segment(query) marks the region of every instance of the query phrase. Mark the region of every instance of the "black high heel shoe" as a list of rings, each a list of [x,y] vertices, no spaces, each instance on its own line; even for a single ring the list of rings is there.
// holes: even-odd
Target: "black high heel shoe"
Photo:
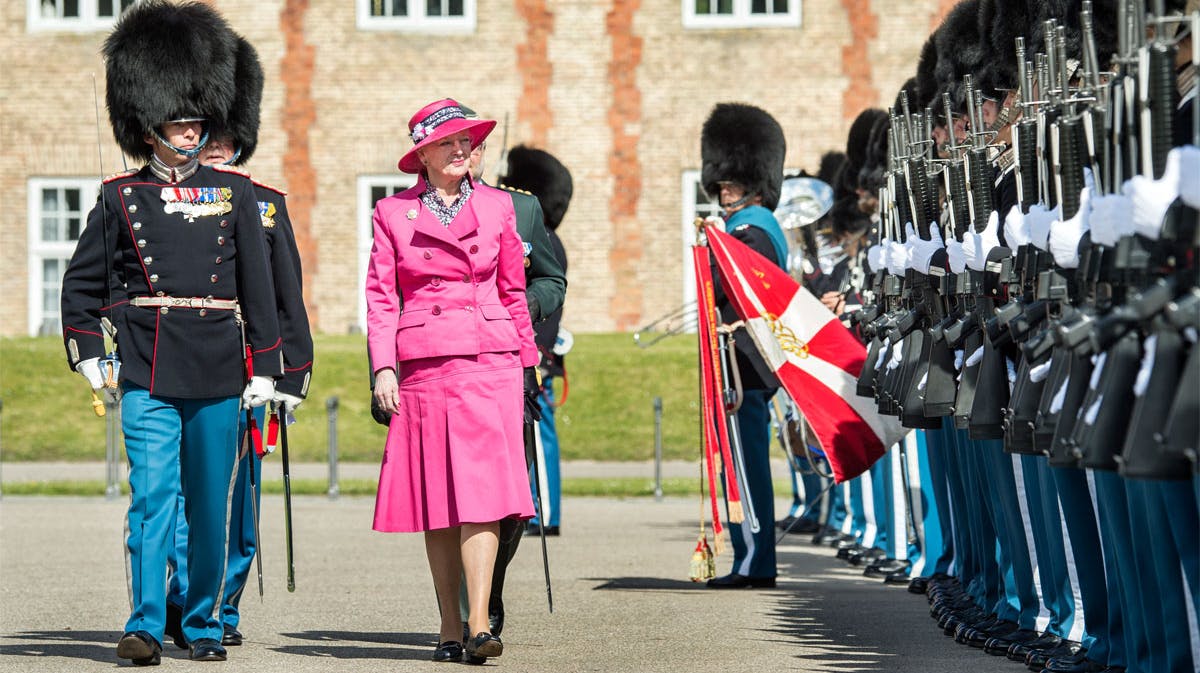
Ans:
[[[475,664],[482,664],[486,662],[487,658],[499,656],[503,653],[503,645],[499,637],[485,632],[480,632],[465,643],[466,663]]]
[[[432,656],[432,660],[436,662],[459,662],[463,660],[464,648],[462,643],[455,641],[445,641],[436,647]]]

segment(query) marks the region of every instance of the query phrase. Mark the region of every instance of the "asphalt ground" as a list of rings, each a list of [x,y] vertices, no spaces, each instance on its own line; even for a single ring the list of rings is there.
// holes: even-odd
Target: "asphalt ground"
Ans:
[[[563,536],[547,540],[556,610],[549,614],[538,539],[526,538],[509,572],[504,656],[488,660],[487,666],[521,672],[628,671],[873,671],[897,673],[1019,672],[1022,666],[954,643],[936,629],[924,598],[867,578],[803,538],[789,538],[780,548],[778,589],[714,591],[688,581],[689,560],[698,535],[699,500],[574,498],[564,501]],[[421,537],[413,535],[386,535],[370,531],[374,499],[303,497],[294,502],[296,592],[286,592],[282,497],[268,496],[263,505],[265,599],[259,600],[253,573],[242,604],[244,646],[231,648],[228,663],[192,663],[183,651],[168,643],[160,670],[209,669],[279,673],[446,670],[429,660],[436,638],[437,614]],[[106,671],[129,664],[114,655],[128,609],[122,539],[126,502],[122,499],[62,497],[6,497],[0,500],[0,671],[39,673]],[[728,572],[731,551],[717,560],[718,573]]]

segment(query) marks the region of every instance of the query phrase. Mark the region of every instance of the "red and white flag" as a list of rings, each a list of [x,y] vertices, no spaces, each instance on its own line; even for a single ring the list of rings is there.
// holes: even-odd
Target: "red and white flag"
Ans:
[[[816,434],[838,484],[857,476],[868,469],[886,450],[909,433],[897,419],[878,414],[874,401],[856,395],[857,379],[866,357],[866,349],[829,309],[783,270],[735,238],[710,225],[705,230],[726,291],[757,348]]]

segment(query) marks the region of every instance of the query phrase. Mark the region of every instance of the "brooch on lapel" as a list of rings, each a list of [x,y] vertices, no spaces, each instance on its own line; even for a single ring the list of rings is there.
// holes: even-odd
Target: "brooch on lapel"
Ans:
[[[229,188],[217,187],[203,187],[199,188],[162,188],[160,195],[161,199],[166,203],[165,213],[181,213],[190,222],[194,222],[197,217],[224,215],[232,211],[231,199],[233,191]]]
[[[406,215],[408,220],[415,220],[418,215],[418,211],[415,209],[408,210]]]

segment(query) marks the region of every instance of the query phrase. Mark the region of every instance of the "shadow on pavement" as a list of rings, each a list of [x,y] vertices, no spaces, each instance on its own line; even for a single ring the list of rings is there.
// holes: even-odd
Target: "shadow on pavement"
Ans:
[[[8,638],[25,642],[0,646],[0,655],[51,657],[59,657],[113,663],[117,662],[115,647],[122,634],[117,631],[63,631],[27,631],[5,636]]]
[[[400,632],[308,631],[294,633],[281,633],[284,637],[309,641],[313,643],[270,647],[269,649],[279,653],[316,657],[329,657],[340,659],[415,660],[428,661],[436,644],[436,634],[428,633]],[[386,646],[368,646],[360,643]]]
[[[587,581],[602,582],[594,590],[662,591],[685,591],[706,590],[706,585],[702,582],[695,582],[673,579],[649,577],[622,577],[620,578],[581,578]]]

